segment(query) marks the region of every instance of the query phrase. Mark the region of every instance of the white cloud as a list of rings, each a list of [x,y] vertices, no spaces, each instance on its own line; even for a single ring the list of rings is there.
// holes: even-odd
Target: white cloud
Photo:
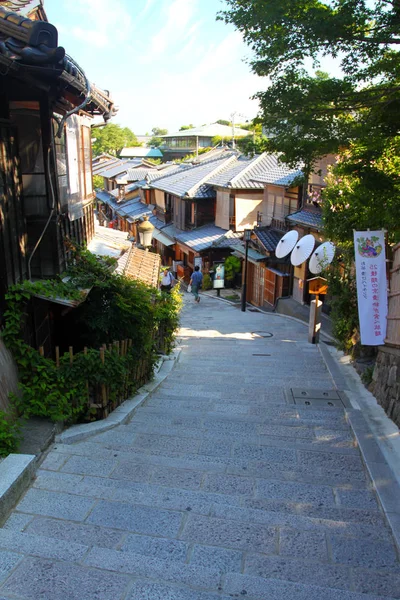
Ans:
[[[76,38],[81,40],[93,46],[100,48],[107,46],[108,42],[108,38],[106,34],[98,30],[91,30],[83,29],[79,27],[75,27],[72,31],[72,35]]]
[[[125,7],[122,0],[113,0],[111,7],[109,0],[81,0],[76,5],[75,9],[82,21],[90,23],[90,29],[86,30],[76,26],[72,31],[72,35],[76,38],[98,47],[103,47],[109,44],[117,37],[119,43],[125,41],[128,37],[132,29],[132,18],[129,12]],[[71,0],[63,0],[68,3]]]
[[[150,39],[149,47],[144,51],[140,62],[147,63],[159,58],[168,48],[169,52],[172,46],[181,46],[183,40],[188,37],[188,27],[196,9],[197,0],[174,0],[166,9],[166,22]],[[191,24],[192,35],[193,37],[198,24]]]

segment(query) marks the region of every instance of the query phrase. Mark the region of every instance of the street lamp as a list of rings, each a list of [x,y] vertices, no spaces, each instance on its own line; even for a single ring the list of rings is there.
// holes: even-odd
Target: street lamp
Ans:
[[[148,216],[144,216],[143,221],[138,227],[140,243],[147,251],[152,244],[152,239],[154,230],[154,226],[150,223]]]
[[[248,252],[248,248],[251,237],[252,230],[248,229],[244,229],[245,251],[244,274],[244,279],[242,288],[241,309],[242,313],[246,311],[246,307],[247,285],[247,272]]]

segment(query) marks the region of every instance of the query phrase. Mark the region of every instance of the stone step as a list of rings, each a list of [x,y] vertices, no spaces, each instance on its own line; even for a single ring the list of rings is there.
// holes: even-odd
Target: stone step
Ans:
[[[152,577],[169,583],[205,589],[220,589],[220,575],[225,574],[225,585],[231,586],[233,581],[251,582],[251,588],[243,587],[251,596],[255,585],[263,585],[268,590],[276,578],[287,591],[286,583],[290,582],[317,586],[320,592],[335,589],[340,599],[344,590],[358,590],[359,594],[345,597],[369,600],[370,596],[361,594],[365,589],[387,597],[400,598],[400,569],[393,556],[388,561],[388,555],[393,554],[392,548],[383,542],[349,539],[333,535],[331,543],[333,554],[333,561],[328,557],[316,558],[315,554],[320,544],[320,532],[298,531],[287,528],[281,530],[278,553],[274,556],[256,552],[244,554],[239,550],[188,542],[175,539],[132,534],[103,527],[43,517],[14,513],[4,529],[0,530],[0,546],[7,554],[7,569],[1,573],[4,579],[21,562],[22,556],[26,554],[43,559],[66,560],[113,572],[128,574],[138,577]],[[215,533],[222,526],[219,519],[216,525],[213,521],[212,542],[216,544]],[[358,548],[347,549],[346,542],[359,544]],[[181,591],[186,594],[195,593],[185,586]],[[38,561],[39,570],[47,563]],[[233,573],[242,574],[240,579],[234,578]],[[25,573],[22,568],[17,570],[21,576]],[[208,528],[203,525],[201,536]],[[21,517],[27,517],[23,526]],[[247,531],[252,537],[256,532]],[[24,533],[19,532],[22,526]]]
[[[225,472],[235,475],[287,481],[296,481],[341,486],[351,485],[355,489],[365,489],[368,484],[365,471],[361,469],[356,471],[347,469],[345,464],[326,466],[312,466],[292,464],[281,464],[277,462],[267,460],[234,458],[221,454],[216,456],[204,454],[169,452],[162,450],[147,453],[123,444],[114,444],[112,440],[104,442],[104,447],[100,443],[86,442],[70,445],[57,444],[56,449],[43,465],[51,471],[61,469],[71,455],[82,459],[77,466],[83,471],[82,464],[86,473],[97,466],[91,462],[94,455],[99,462],[107,460],[128,462],[134,465],[142,465],[145,469],[150,465],[166,468],[197,470],[205,472]],[[104,467],[100,464],[99,469]],[[84,458],[89,457],[90,461]]]
[[[43,516],[58,518],[59,513],[47,511],[45,504],[52,492],[60,493],[60,502],[65,503],[67,499],[79,508],[81,495],[84,502],[89,493],[95,498],[126,503],[130,505],[156,506],[161,509],[181,511],[187,513],[208,515],[212,512],[223,515],[226,511],[226,518],[246,522],[272,523],[277,526],[294,526],[300,529],[323,529],[334,530],[336,522],[337,530],[347,535],[368,536],[377,539],[388,539],[389,533],[385,522],[376,506],[371,501],[374,497],[367,489],[362,492],[365,501],[364,508],[351,508],[351,502],[362,505],[359,495],[351,499],[351,494],[359,494],[359,492],[339,489],[334,490],[326,486],[309,486],[291,482],[269,481],[258,490],[260,480],[209,474],[204,476],[202,487],[198,489],[184,489],[171,485],[170,481],[174,474],[170,471],[165,473],[165,481],[164,485],[131,481],[127,479],[112,479],[42,471],[36,481],[34,489],[30,491],[30,500],[39,506],[41,499],[43,503],[38,509]],[[337,500],[342,501],[343,493],[343,504],[336,504]],[[188,472],[188,476],[192,478],[192,473]],[[26,510],[22,504],[22,510]]]

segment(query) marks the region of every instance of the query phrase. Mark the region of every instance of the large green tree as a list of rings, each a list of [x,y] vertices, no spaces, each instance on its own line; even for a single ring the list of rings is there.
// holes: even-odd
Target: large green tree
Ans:
[[[337,240],[351,240],[352,227],[387,227],[395,240],[400,199],[397,163],[400,123],[400,2],[396,0],[227,0],[228,8],[218,16],[238,28],[253,51],[252,68],[258,75],[268,77],[271,85],[257,94],[260,104],[260,117],[269,140],[268,147],[283,153],[282,158],[292,164],[302,160],[306,171],[312,169],[317,159],[329,153],[338,153],[341,158],[327,189],[326,226],[332,235],[335,231]],[[331,57],[340,67],[340,76],[332,77],[318,70],[321,57]],[[339,223],[342,206],[347,206],[345,222]],[[314,76],[310,72],[310,63],[316,68]]]
[[[115,124],[109,124],[102,128],[97,128],[92,131],[92,135],[95,141],[93,143],[93,153],[95,157],[103,153],[107,153],[115,156],[119,154],[124,147],[141,146],[134,133],[127,127],[123,128]]]
[[[398,134],[400,123],[400,67],[398,47],[400,43],[400,3],[396,0],[226,0],[229,8],[219,14],[219,18],[235,25],[243,34],[245,40],[252,48],[254,55],[251,65],[256,74],[270,78],[271,86],[258,94],[263,122],[271,141],[271,147],[280,150],[291,163],[301,160],[311,163],[318,157],[333,151],[354,140],[373,137],[378,140]],[[304,68],[306,59],[318,69],[321,56],[330,57],[340,63],[341,77],[327,77],[320,73],[313,76]]]

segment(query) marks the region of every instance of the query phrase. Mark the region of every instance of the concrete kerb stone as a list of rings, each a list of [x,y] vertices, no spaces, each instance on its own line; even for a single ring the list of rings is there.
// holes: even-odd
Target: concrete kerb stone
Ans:
[[[362,386],[357,393],[350,388],[354,387],[342,373],[341,366],[336,357],[323,345],[318,344],[318,347],[337,389],[343,390],[350,399],[353,408],[345,408],[345,414],[354,434],[364,463],[375,490],[399,552],[400,552],[400,483],[392,467],[398,463],[399,453],[396,447],[388,448],[382,441],[382,434],[378,436],[371,426],[371,417],[373,420],[373,413],[366,418],[363,403],[371,401],[363,399],[363,391],[365,396],[370,393]],[[376,421],[380,420],[380,428],[386,431],[386,437],[390,437],[393,424],[383,412]]]
[[[9,513],[18,501],[29,485],[35,473],[37,460],[35,455],[15,454],[10,454],[0,463],[0,526],[3,524]]]
[[[75,425],[66,430],[56,437],[56,443],[70,444],[87,439],[95,435],[109,430],[121,424],[128,423],[132,417],[136,409],[141,406],[151,393],[155,391],[171,372],[178,360],[181,352],[181,348],[175,348],[170,356],[162,357],[159,363],[159,368],[155,370],[155,377],[151,382],[147,383],[138,390],[134,397],[127,400],[114,410],[106,419],[86,424],[81,424]]]

